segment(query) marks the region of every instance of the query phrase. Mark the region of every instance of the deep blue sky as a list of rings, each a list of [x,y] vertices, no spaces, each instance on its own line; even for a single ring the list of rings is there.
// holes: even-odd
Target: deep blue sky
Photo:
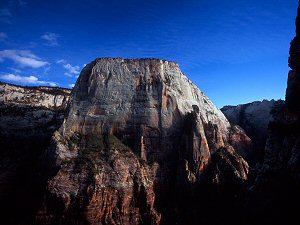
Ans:
[[[97,57],[160,58],[178,62],[183,72],[219,107],[250,102],[255,100],[284,98],[288,68],[287,64],[289,44],[294,35],[296,15],[298,0],[171,0],[150,0],[112,0],[106,1],[98,0],[53,0],[49,1],[35,0],[0,0],[0,80],[18,84],[35,85],[55,85],[67,87],[75,83],[79,72],[85,64]]]

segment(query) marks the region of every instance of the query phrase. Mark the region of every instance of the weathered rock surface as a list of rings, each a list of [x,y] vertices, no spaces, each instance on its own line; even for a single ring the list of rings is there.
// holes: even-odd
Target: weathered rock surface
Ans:
[[[270,101],[264,100],[236,106],[224,106],[221,110],[232,125],[237,125],[241,127],[251,139],[253,143],[253,150],[248,156],[247,161],[254,165],[258,162],[262,163],[264,155],[264,148],[266,143],[268,132],[268,125],[271,120],[272,122],[272,109],[282,102],[279,99],[278,101],[272,100]]]
[[[1,222],[6,224],[23,222],[33,218],[35,209],[37,200],[40,194],[40,183],[36,179],[36,165],[38,162],[38,158],[45,150],[47,145],[49,145],[52,134],[56,130],[61,126],[63,120],[70,94],[70,90],[60,88],[40,87],[21,87],[0,82],[0,87],[0,200]]]
[[[244,185],[248,179],[249,167],[247,162],[238,154],[235,151],[231,146],[227,148],[221,148],[216,151],[212,155],[211,161],[207,169],[206,179],[208,179],[211,181],[209,183],[215,186],[216,192],[219,188],[219,190],[223,190],[229,188],[233,189],[229,191],[233,195],[237,194],[239,191],[245,187]]]
[[[0,135],[3,136],[7,135],[11,136],[15,135],[25,137],[37,135],[40,136],[49,136],[59,127],[63,119],[71,91],[67,89],[46,87],[22,87],[4,83],[0,83]]]
[[[211,161],[211,155],[219,151],[225,167],[233,172],[219,171],[215,174],[228,174],[236,177],[242,183],[247,179],[248,167],[246,162],[236,154],[230,144],[232,135],[236,132],[219,109],[182,73],[176,63],[155,59],[134,60],[115,58],[101,58],[94,61],[84,68],[76,84],[70,105],[69,113],[59,131],[54,134],[51,145],[48,149],[45,158],[52,169],[57,170],[56,174],[48,183],[44,204],[37,216],[37,221],[42,224],[174,224],[182,212],[181,208],[187,209],[188,199],[192,199],[195,184],[201,181]],[[233,140],[237,146],[239,139]],[[220,168],[217,164],[211,168]],[[245,135],[241,131],[238,135]]]
[[[300,75],[299,72],[299,61],[300,53],[298,43],[299,36],[300,22],[299,18],[300,14],[300,6],[298,9],[298,15],[296,21],[296,36],[291,43],[290,50],[289,65],[292,70],[289,72],[285,103],[280,101],[275,107],[272,113],[273,115],[273,120],[269,123],[268,138],[265,150],[265,155],[262,174],[272,173],[270,174],[279,174],[286,173],[294,178],[298,184],[300,180],[300,170],[299,163],[300,159],[298,153],[298,142],[300,131],[299,123],[300,125],[300,99],[298,98],[300,90],[297,86],[297,83]]]
[[[169,155],[169,151],[173,151],[174,137],[178,136],[183,125],[183,121],[188,113],[194,112],[197,122],[196,126],[199,134],[193,134],[203,138],[198,141],[197,146],[204,158],[208,158],[211,151],[223,146],[228,138],[228,131],[229,123],[221,112],[211,102],[180,70],[176,63],[157,60],[134,60],[112,59],[99,59],[94,62],[84,69],[74,90],[75,93],[68,118],[65,123],[62,132],[67,135],[71,133],[94,134],[114,134],[139,152],[139,156],[146,161],[165,161],[164,157]],[[206,159],[195,158],[198,164],[203,164]],[[164,146],[164,151],[160,152],[160,146]]]

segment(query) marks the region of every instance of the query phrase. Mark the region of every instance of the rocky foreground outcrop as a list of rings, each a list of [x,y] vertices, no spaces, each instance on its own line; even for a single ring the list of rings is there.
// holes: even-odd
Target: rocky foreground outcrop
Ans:
[[[298,149],[298,143],[300,140],[300,96],[300,7],[298,7],[298,12],[296,20],[296,35],[291,43],[290,49],[289,66],[291,69],[289,72],[287,85],[285,102],[282,102],[276,106],[272,113],[274,120],[269,125],[269,137],[267,141],[263,168],[261,172],[261,177],[258,178],[266,177],[266,174],[276,174],[276,176],[280,174],[292,178],[291,182],[295,182],[298,184],[300,180],[300,166],[299,168],[300,157]]]
[[[300,132],[300,56],[300,4],[298,10],[298,14],[296,20],[296,35],[291,44],[290,49],[289,66],[291,69],[289,72],[286,93],[285,105],[283,105],[277,109],[274,113],[276,119],[270,126],[270,138],[266,148],[266,153],[269,153],[265,163],[267,165],[274,162],[274,158],[277,162],[270,167],[275,166],[276,170],[283,167],[287,169],[289,173],[298,184],[300,184],[300,156],[299,152]],[[273,142],[281,143],[281,146]]]
[[[52,143],[44,157],[48,165],[47,170],[55,171],[55,175],[48,182],[44,203],[36,218],[37,222],[41,224],[186,224],[197,223],[199,209],[204,205],[195,202],[199,187],[203,180],[212,185],[221,183],[228,187],[227,176],[236,181],[237,185],[245,184],[248,173],[248,166],[246,161],[236,153],[233,147],[241,145],[249,147],[249,138],[240,130],[233,129],[223,114],[180,70],[176,63],[155,59],[134,60],[117,58],[100,58],[87,65],[83,70],[75,86],[68,114],[59,130],[52,136]],[[196,204],[190,211],[189,204]]]
[[[300,36],[300,7],[299,7],[296,22],[296,36],[291,43],[290,52],[289,65],[291,69],[288,76],[288,81],[285,102],[279,102],[274,108],[272,112],[273,120],[269,123],[268,132],[268,137],[266,143],[264,160],[254,184],[251,189],[253,192],[252,200],[257,209],[255,213],[261,216],[260,211],[264,211],[263,218],[271,218],[278,223],[283,224],[299,224],[298,211],[300,204],[300,150],[299,146],[300,140],[300,80],[300,44],[299,40]]]
[[[1,204],[0,208],[1,214],[0,223],[7,224],[18,224],[25,221],[32,220],[38,204],[41,193],[42,185],[41,179],[37,179],[38,172],[37,168],[38,161],[38,157],[43,154],[50,141],[53,132],[61,126],[70,96],[70,90],[61,88],[41,87],[22,87],[0,82],[0,87],[0,200]]]

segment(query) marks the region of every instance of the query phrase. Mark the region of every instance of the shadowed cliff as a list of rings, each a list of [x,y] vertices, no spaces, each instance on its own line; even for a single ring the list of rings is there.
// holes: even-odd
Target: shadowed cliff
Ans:
[[[1,223],[12,224],[28,223],[33,220],[35,214],[41,202],[44,186],[44,182],[46,178],[40,177],[39,165],[38,159],[42,155],[49,144],[53,132],[59,128],[63,121],[65,111],[70,94],[70,90],[61,88],[41,87],[24,87],[7,84],[1,82],[0,85],[0,199]]]

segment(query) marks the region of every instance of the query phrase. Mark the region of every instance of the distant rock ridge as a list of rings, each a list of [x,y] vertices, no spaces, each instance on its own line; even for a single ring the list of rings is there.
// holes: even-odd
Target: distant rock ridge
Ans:
[[[0,85],[0,111],[1,115],[0,122],[1,133],[8,133],[12,129],[11,134],[19,129],[24,131],[22,134],[16,131],[16,134],[24,135],[28,135],[32,132],[45,132],[39,129],[42,123],[49,123],[54,117],[60,116],[60,120],[63,120],[65,111],[70,98],[71,90],[67,89],[52,87],[25,87],[13,85],[1,82]],[[57,128],[56,126],[50,133],[55,131]]]
[[[0,103],[5,104],[10,104],[8,103],[17,104],[27,104],[31,106],[40,106],[59,107],[63,104],[66,104],[71,93],[71,89],[63,88],[59,87],[39,86],[23,86],[1,82],[0,83]],[[58,102],[55,102],[55,99],[59,99]]]
[[[35,213],[34,209],[39,203],[42,190],[42,180],[38,175],[40,171],[38,165],[40,156],[44,153],[46,148],[50,143],[51,137],[56,130],[61,126],[70,96],[71,90],[67,89],[50,87],[24,87],[0,82],[0,199],[1,223],[6,224],[19,224],[32,219]]]
[[[235,153],[232,147],[242,145],[247,148],[249,139],[241,130],[233,129],[223,114],[181,71],[177,63],[156,59],[99,58],[86,66],[82,71],[73,91],[69,111],[59,131],[54,134],[51,145],[44,158],[58,172],[48,183],[44,204],[37,217],[39,224],[98,224],[168,224],[175,219],[174,215],[182,214],[187,209],[181,207],[192,199],[195,186],[206,173],[212,154],[220,155],[224,162],[213,166],[207,178],[211,183],[229,185],[225,180],[214,180],[214,174],[227,173],[221,166],[232,168],[229,177],[235,176],[237,186],[247,181],[248,167],[247,162]],[[230,161],[226,162],[226,157],[230,157]],[[176,207],[183,208],[176,212]],[[180,197],[179,193],[187,193]]]
[[[268,101],[267,99],[262,101],[257,101],[249,103],[236,106],[224,106],[221,110],[232,125],[237,125],[243,128],[248,136],[250,137],[254,145],[254,149],[251,161],[254,165],[258,162],[263,162],[264,150],[268,133],[268,128],[269,122],[273,121],[272,111],[279,103],[284,101],[278,100],[279,101],[272,100]]]

